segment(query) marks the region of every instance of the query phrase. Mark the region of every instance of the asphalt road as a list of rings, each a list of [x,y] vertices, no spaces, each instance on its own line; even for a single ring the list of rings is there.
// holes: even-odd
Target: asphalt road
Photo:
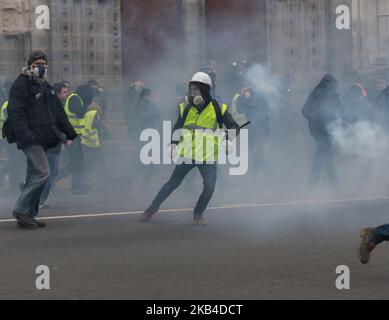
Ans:
[[[212,203],[212,207],[207,213],[208,227],[198,227],[191,224],[191,210],[180,210],[189,206],[172,201],[166,207],[178,209],[161,213],[149,224],[139,224],[137,211],[143,207],[141,203],[131,206],[130,200],[116,194],[112,196],[73,197],[65,195],[55,195],[51,202],[53,209],[42,211],[42,217],[48,217],[49,228],[35,231],[22,231],[9,219],[14,197],[0,197],[0,299],[291,299],[387,299],[389,295],[389,246],[384,244],[375,251],[370,265],[362,266],[358,261],[355,254],[359,231],[362,226],[383,224],[389,221],[389,197],[363,199],[359,197],[335,201],[315,200],[306,202],[280,201],[253,203]],[[50,290],[40,291],[35,288],[35,268],[40,265],[47,265],[51,271]],[[335,285],[336,277],[335,271],[338,265],[347,265],[351,272],[351,290],[338,290]],[[129,215],[122,213],[133,210]]]

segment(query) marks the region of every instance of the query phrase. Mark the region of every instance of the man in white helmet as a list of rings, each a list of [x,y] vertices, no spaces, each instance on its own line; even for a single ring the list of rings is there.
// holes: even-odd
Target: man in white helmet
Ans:
[[[209,75],[203,72],[198,72],[193,77],[189,85],[188,103],[182,102],[179,106],[179,114],[178,119],[174,127],[173,132],[177,132],[177,130],[184,129],[180,141],[172,141],[172,144],[177,145],[179,156],[186,159],[184,163],[177,165],[170,179],[162,188],[159,192],[149,208],[143,213],[140,220],[147,223],[158,212],[161,205],[171,194],[174,190],[178,188],[187,174],[194,168],[198,168],[203,179],[204,188],[202,193],[194,210],[194,224],[206,226],[206,222],[203,215],[214,193],[216,183],[217,171],[218,150],[221,142],[212,132],[216,132],[224,126],[228,129],[235,129],[236,135],[239,133],[239,126],[228,111],[228,106],[224,104],[220,105],[218,101],[213,99],[211,95],[212,81]],[[204,148],[204,140],[208,147]],[[202,141],[202,143],[197,143],[194,141]]]

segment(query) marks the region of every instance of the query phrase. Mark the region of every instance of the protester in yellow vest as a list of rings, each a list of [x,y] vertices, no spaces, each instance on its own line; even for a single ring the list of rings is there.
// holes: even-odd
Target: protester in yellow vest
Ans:
[[[105,136],[109,135],[108,130],[105,124],[102,119],[102,111],[99,105],[94,101],[90,106],[85,116],[85,129],[81,141],[83,147],[85,159],[85,180],[89,182],[91,173],[98,165],[98,170],[97,175],[99,178],[106,179],[109,175],[106,166],[104,155],[102,149],[101,138]]]
[[[89,148],[100,148],[101,146],[100,139],[99,130],[95,124],[101,122],[101,113],[99,112],[99,108],[97,104],[93,103],[85,115],[84,122],[84,129],[83,134],[81,138],[81,144]]]
[[[212,81],[209,75],[200,71],[194,75],[190,83],[188,105],[180,104],[178,120],[173,130],[184,129],[184,135],[180,142],[174,141],[172,143],[179,143],[178,150],[182,158],[191,158],[189,164],[186,160],[183,164],[177,165],[170,179],[165,186],[161,189],[149,208],[143,213],[140,220],[144,222],[150,221],[153,216],[157,213],[161,205],[170,195],[174,190],[178,188],[187,174],[194,168],[198,168],[203,179],[204,188],[199,200],[194,211],[194,222],[198,225],[207,225],[203,215],[213,195],[216,183],[218,152],[220,141],[216,135],[210,132],[221,129],[224,124],[228,129],[234,129],[239,133],[239,126],[228,111],[228,106],[224,104],[220,105],[218,101],[214,100],[211,95]],[[209,132],[201,131],[201,129],[211,130]],[[204,143],[195,143],[201,141]]]
[[[78,137],[71,146],[65,147],[68,153],[70,161],[69,165],[63,168],[61,168],[58,174],[57,181],[62,179],[71,174],[72,176],[72,193],[75,195],[83,195],[87,193],[84,176],[84,155],[81,143],[81,138],[85,130],[85,115],[88,110],[89,105],[92,103],[94,94],[92,88],[88,85],[82,85],[77,89],[75,93],[70,94],[65,104],[65,111],[68,116],[70,122],[74,128],[78,135]]]
[[[84,132],[85,122],[85,117],[84,119],[85,114],[81,117],[75,113],[71,112],[70,109],[70,105],[71,101],[78,101],[74,104],[78,104],[82,107],[80,108],[84,108],[84,103],[80,96],[79,95],[75,93],[71,93],[67,99],[65,105],[65,111],[68,116],[70,122],[74,128],[77,134],[81,136]]]

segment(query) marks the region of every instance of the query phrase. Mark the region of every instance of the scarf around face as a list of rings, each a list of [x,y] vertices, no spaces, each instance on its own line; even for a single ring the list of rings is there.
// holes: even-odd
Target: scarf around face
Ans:
[[[22,74],[26,76],[28,78],[34,83],[40,85],[42,85],[46,83],[47,81],[46,77],[44,78],[42,78],[36,77],[30,67],[24,67],[22,70]]]

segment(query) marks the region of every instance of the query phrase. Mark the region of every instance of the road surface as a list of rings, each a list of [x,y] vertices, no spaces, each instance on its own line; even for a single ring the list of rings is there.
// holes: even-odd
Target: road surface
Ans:
[[[358,261],[355,254],[359,230],[363,226],[376,225],[389,222],[389,198],[384,196],[329,199],[323,200],[282,201],[239,203],[217,203],[217,198],[207,213],[208,227],[198,227],[191,224],[191,212],[186,204],[168,203],[162,212],[149,224],[138,223],[138,213],[143,207],[131,206],[131,201],[122,195],[75,197],[67,195],[55,195],[51,201],[52,209],[42,211],[42,217],[48,217],[49,228],[33,231],[24,231],[17,228],[10,215],[14,198],[2,196],[0,202],[0,299],[239,299],[387,299],[389,295],[389,246],[384,244],[375,251],[370,265],[362,266]],[[351,290],[338,290],[335,285],[336,278],[335,269],[340,265],[349,266],[351,273]],[[50,290],[40,291],[36,289],[36,266],[45,265],[50,269]]]

